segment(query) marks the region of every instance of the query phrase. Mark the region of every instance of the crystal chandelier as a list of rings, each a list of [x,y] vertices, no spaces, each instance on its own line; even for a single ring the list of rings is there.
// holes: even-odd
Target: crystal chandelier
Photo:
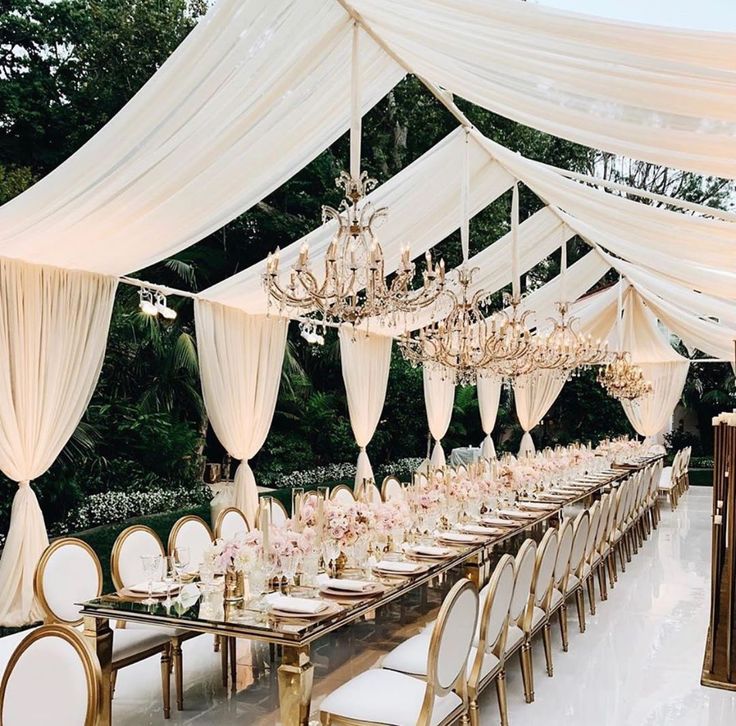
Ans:
[[[619,400],[634,400],[652,393],[653,387],[651,382],[645,380],[643,371],[641,367],[631,362],[629,352],[616,352],[612,361],[599,370],[598,381],[610,395]]]
[[[305,242],[289,274],[288,282],[282,285],[279,272],[279,250],[268,256],[264,280],[269,306],[276,303],[281,312],[292,312],[334,323],[348,323],[354,326],[375,317],[379,324],[395,324],[399,316],[410,316],[434,304],[443,292],[445,279],[444,261],[434,264],[430,252],[426,253],[426,266],[420,286],[414,287],[415,269],[408,246],[403,248],[398,269],[389,279],[385,274],[386,260],[376,234],[377,223],[385,218],[388,210],[384,207],[377,208],[364,198],[378,183],[360,170],[360,113],[357,54],[358,28],[356,23],[353,38],[352,95],[352,119],[350,139],[350,173],[342,172],[335,182],[345,196],[338,209],[325,205],[322,210],[322,222],[334,221],[337,228],[325,254],[323,271],[319,276],[311,269],[308,246]]]
[[[539,334],[531,354],[534,365],[538,369],[559,371],[565,378],[573,370],[604,363],[608,357],[608,346],[598,341],[594,341],[590,335],[586,336],[577,330],[578,317],[568,317],[569,305],[565,302],[558,302],[559,319],[549,319],[553,326],[549,332],[543,335]]]

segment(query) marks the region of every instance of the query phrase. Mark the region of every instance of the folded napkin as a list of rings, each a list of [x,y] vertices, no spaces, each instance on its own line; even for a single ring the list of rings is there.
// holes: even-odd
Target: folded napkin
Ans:
[[[492,535],[496,533],[492,527],[485,526],[481,525],[467,524],[465,525],[459,525],[457,528],[458,531],[465,533],[487,536]]]
[[[506,519],[502,519],[497,517],[481,517],[480,521],[484,524],[494,526],[503,527],[507,528],[517,526],[513,523]]]
[[[375,565],[375,569],[381,570],[387,572],[393,572],[401,574],[409,574],[414,573],[421,569],[421,566],[414,563],[399,561],[382,560]]]
[[[329,606],[325,601],[281,595],[280,593],[273,593],[265,597],[266,602],[273,608],[285,612],[300,614],[316,614],[321,612]]]
[[[535,511],[549,511],[554,510],[558,508],[556,504],[552,503],[548,503],[536,501],[523,501],[519,502],[519,506],[523,509]]]
[[[423,545],[419,544],[412,547],[408,550],[414,554],[424,555],[434,557],[439,557],[451,554],[451,550],[445,547],[429,545]]]
[[[438,535],[443,540],[461,543],[475,543],[477,540],[477,535],[475,535],[459,532],[443,532]]]
[[[503,516],[514,518],[520,518],[524,519],[532,517],[532,512],[512,509],[506,509],[499,512]]]
[[[165,595],[169,591],[173,591],[178,589],[178,585],[173,583],[169,585],[162,581],[154,582],[150,590],[153,595]],[[149,582],[142,582],[129,587],[128,590],[134,593],[147,594],[149,593]]]
[[[375,583],[360,580],[350,579],[328,578],[320,582],[321,586],[334,590],[340,590],[350,592],[362,592],[374,590],[376,586]]]

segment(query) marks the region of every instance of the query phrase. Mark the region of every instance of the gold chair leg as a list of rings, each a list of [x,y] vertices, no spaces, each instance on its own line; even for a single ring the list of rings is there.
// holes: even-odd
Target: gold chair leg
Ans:
[[[586,584],[589,603],[589,608],[591,616],[595,616],[596,612],[595,593],[595,587],[593,579],[593,573],[591,572],[586,579]]]
[[[170,719],[170,671],[171,649],[171,645],[169,642],[161,653],[161,667],[162,689],[164,719]]]
[[[181,641],[178,639],[172,641],[172,650],[175,685],[177,710],[182,711],[183,709],[183,671],[182,654]]]
[[[558,617],[561,635],[563,652],[568,652],[569,643],[568,638],[568,624],[567,607],[564,602],[558,611]]]
[[[228,656],[230,669],[230,679],[232,691],[236,693],[237,677],[237,639],[233,637],[228,637],[223,644],[223,647],[227,647],[229,652]]]
[[[576,600],[577,611],[579,623],[579,628],[581,633],[584,633],[586,629],[585,615],[584,596],[582,586],[577,589],[575,594]]]
[[[496,687],[500,719],[500,726],[508,726],[508,711],[506,685],[505,670],[501,670],[496,679]]]
[[[469,702],[469,718],[471,726],[480,726],[479,713],[478,705],[476,698],[471,698]]]
[[[219,647],[220,655],[222,684],[223,688],[228,692],[229,686],[229,682],[228,675],[229,671],[228,658],[228,647],[224,644],[221,643]],[[222,637],[224,641],[224,636],[217,636]]]
[[[118,671],[119,670],[112,670],[110,677],[110,699],[113,700],[114,696]]]
[[[525,641],[519,652],[521,664],[523,685],[525,696],[525,701],[531,704],[534,700],[533,665],[531,644]]]
[[[610,589],[614,589],[616,581],[615,570],[615,559],[613,551],[609,550],[608,556],[606,558],[606,565],[609,581]]]
[[[606,581],[606,577],[603,560],[601,560],[597,569],[600,593],[601,593],[601,601],[606,601],[608,596],[607,594]]]
[[[547,673],[549,677],[553,677],[553,664],[551,640],[551,628],[548,621],[543,628],[543,641]]]
[[[619,540],[617,546],[617,550],[619,557],[621,568],[622,573],[625,573],[626,569],[626,563],[625,550],[623,542],[623,535]]]

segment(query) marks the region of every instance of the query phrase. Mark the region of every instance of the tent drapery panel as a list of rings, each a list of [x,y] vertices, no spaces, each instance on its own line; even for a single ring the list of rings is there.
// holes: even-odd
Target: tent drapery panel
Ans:
[[[376,431],[385,402],[391,358],[392,337],[365,334],[348,327],[341,327],[339,331],[341,366],[346,392],[351,426],[358,446],[360,450],[356,469],[355,486],[357,491],[364,481],[374,479],[373,471],[367,454],[366,448]]]
[[[40,617],[40,608],[34,602],[33,578],[36,564],[48,542],[43,515],[30,482],[48,470],[70,438],[88,406],[101,371],[117,283],[117,278],[98,274],[65,270],[0,258],[0,426],[0,467],[5,475],[19,484],[12,506],[10,526],[0,562],[0,624],[20,625]]]
[[[239,310],[197,299],[194,307],[203,397],[212,427],[219,440],[233,457],[241,460],[235,475],[235,505],[245,514],[252,527],[255,523],[258,499],[255,477],[248,462],[262,447],[270,428],[277,400],[287,336],[288,322],[285,318],[249,315]]]
[[[540,423],[556,400],[567,379],[554,370],[539,370],[516,379],[513,384],[515,408],[521,426],[524,432],[520,443],[519,456],[531,455],[535,453],[535,447],[530,431]]]
[[[477,379],[477,395],[482,429],[486,436],[481,445],[481,454],[486,458],[491,459],[496,457],[495,446],[492,437],[492,432],[496,422],[502,387],[502,383],[499,378],[479,375]]]
[[[429,430],[435,443],[432,452],[430,460],[433,467],[445,467],[446,459],[441,440],[446,434],[450,424],[454,405],[455,391],[455,383],[449,375],[443,375],[438,368],[429,368],[425,366],[423,370],[423,386],[425,406]]]

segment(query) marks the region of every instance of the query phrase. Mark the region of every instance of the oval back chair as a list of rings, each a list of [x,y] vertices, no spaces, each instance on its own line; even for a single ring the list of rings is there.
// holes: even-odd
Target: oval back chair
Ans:
[[[148,579],[140,557],[156,555],[165,556],[164,547],[159,537],[151,528],[144,525],[134,525],[122,531],[118,536],[113,546],[111,554],[111,575],[114,586],[118,590],[140,584]]]
[[[189,560],[188,569],[192,571],[198,571],[204,559],[206,550],[212,545],[213,537],[211,529],[203,519],[194,515],[186,515],[175,522],[170,532],[168,540],[168,555],[174,555],[176,549],[185,548],[189,549]]]
[[[227,507],[218,514],[215,524],[215,538],[228,540],[240,538],[249,532],[250,530],[247,520],[243,514],[238,508],[232,507]]]

